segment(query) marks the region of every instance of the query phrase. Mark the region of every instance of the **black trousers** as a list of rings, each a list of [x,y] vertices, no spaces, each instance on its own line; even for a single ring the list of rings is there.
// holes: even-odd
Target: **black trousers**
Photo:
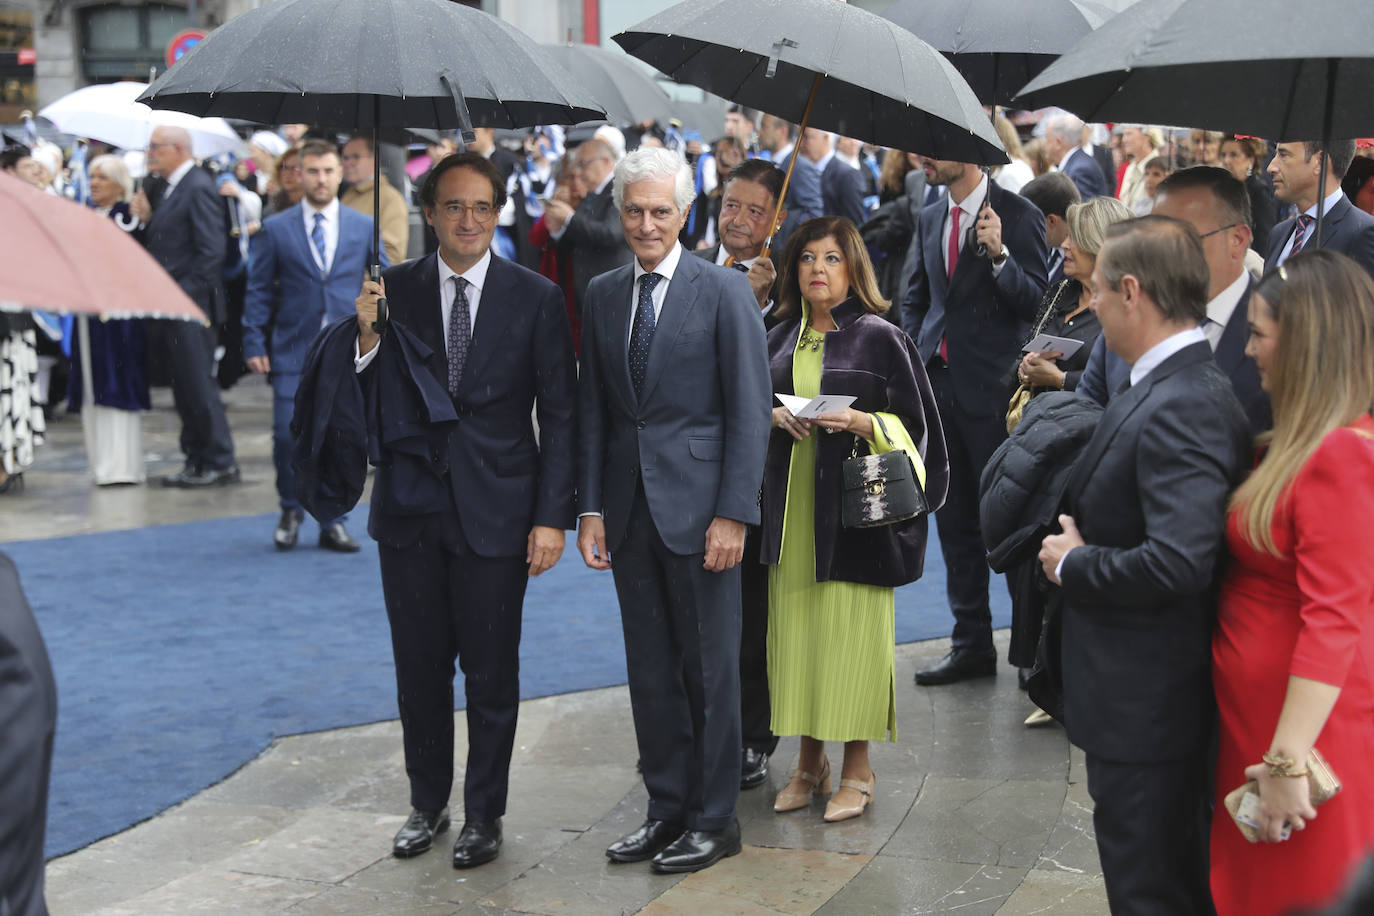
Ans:
[[[633,501],[623,543],[612,555],[613,573],[622,617],[632,711],[651,818],[684,823],[693,830],[722,830],[735,819],[741,771],[740,695],[739,690],[740,604],[739,567],[716,574],[703,569],[704,553],[681,555],[671,552],[660,538],[641,488]]]
[[[944,430],[950,465],[949,489],[945,504],[936,514],[936,524],[947,573],[947,597],[954,619],[952,648],[992,655],[994,651],[988,590],[990,575],[980,525],[979,502],[979,482],[983,468],[1007,435],[1002,417],[973,417],[958,406],[948,368],[931,365],[929,375]]]
[[[1118,763],[1087,753],[1086,766],[1089,792],[1094,802],[1093,823],[1112,916],[1211,916],[1215,912],[1211,903],[1208,875],[1209,811],[1207,754],[1201,753],[1184,760],[1149,764]]]
[[[164,366],[173,392],[174,403],[182,424],[180,443],[188,467],[223,471],[235,465],[233,441],[217,383],[211,375],[216,337],[214,329],[188,321],[164,319],[146,321],[146,334],[150,354]]]
[[[469,748],[464,783],[465,818],[488,822],[505,814],[510,765],[519,705],[518,651],[523,601],[528,578],[524,556],[489,558],[475,554],[464,539],[456,512],[449,510],[416,520],[422,528],[415,543],[399,548],[379,542],[380,568],[391,632],[412,807],[433,812],[448,804],[453,779],[455,658],[464,674]]]
[[[767,754],[773,754],[779,740],[771,731],[771,708],[767,669],[768,587],[769,567],[758,562],[761,536],[758,526],[750,526],[746,540],[743,561],[740,568],[741,588],[740,684],[742,746]]]

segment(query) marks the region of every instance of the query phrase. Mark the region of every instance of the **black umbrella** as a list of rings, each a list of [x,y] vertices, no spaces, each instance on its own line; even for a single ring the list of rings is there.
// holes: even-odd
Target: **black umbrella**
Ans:
[[[1361,136],[1374,128],[1374,113],[1368,103],[1369,86],[1374,82],[1374,4],[1332,0],[1308,0],[1297,8],[1288,0],[1140,0],[1078,43],[1022,90],[1018,100],[1029,107],[1062,106],[1088,121],[1133,121],[1225,130],[1283,140]],[[1320,242],[1322,209],[1319,205],[1316,238]],[[1320,188],[1325,186],[1326,160],[1323,156]]]
[[[373,130],[390,127],[425,127],[462,130],[464,140],[471,142],[473,125],[511,127],[605,119],[605,113],[592,96],[521,31],[489,14],[446,0],[278,0],[231,19],[200,42],[138,99],[149,105],[197,114],[242,118],[270,124],[301,123]],[[380,227],[374,218],[373,276],[379,276]],[[380,162],[374,171],[374,213],[379,212]]]
[[[1084,36],[1130,4],[1133,0],[904,0],[898,0],[882,12],[882,16],[902,26],[946,55],[985,104],[1006,105],[1025,84]]]
[[[685,0],[613,37],[622,48],[680,82],[690,83],[729,100],[795,122],[873,143],[947,159],[986,164],[1007,163],[1001,143],[968,84],[942,55],[909,32],[866,10],[834,0]],[[778,204],[781,208],[796,159],[793,155]]]
[[[665,121],[675,114],[675,103],[649,72],[622,52],[591,45],[544,45],[549,55],[571,73],[605,108],[610,121],[637,124],[647,120]]]

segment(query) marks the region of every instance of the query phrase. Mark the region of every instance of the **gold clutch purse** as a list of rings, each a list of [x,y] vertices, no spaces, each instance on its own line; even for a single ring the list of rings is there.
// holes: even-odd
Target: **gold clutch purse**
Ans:
[[[1259,842],[1259,805],[1260,801],[1257,782],[1252,780],[1236,788],[1225,797],[1224,804],[1237,827],[1250,843]],[[1314,808],[1329,800],[1341,791],[1341,783],[1329,764],[1314,747],[1309,755],[1307,765],[1310,800]],[[1283,833],[1283,839],[1289,839],[1290,829],[1286,824]]]

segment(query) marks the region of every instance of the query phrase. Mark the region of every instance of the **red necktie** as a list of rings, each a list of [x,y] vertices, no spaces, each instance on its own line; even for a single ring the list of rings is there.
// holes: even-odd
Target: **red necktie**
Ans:
[[[959,220],[961,211],[960,207],[956,206],[951,209],[951,229],[948,242],[948,255],[947,262],[948,278],[951,282],[957,264],[959,255]],[[949,362],[947,342],[947,336],[942,336],[939,348],[939,355],[947,366]]]

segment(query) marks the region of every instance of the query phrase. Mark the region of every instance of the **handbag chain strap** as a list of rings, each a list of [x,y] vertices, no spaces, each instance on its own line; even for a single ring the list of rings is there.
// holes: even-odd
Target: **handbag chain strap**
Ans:
[[[1029,343],[1041,334],[1050,317],[1054,312],[1058,302],[1064,290],[1071,281],[1066,279],[1061,281],[1045,311],[1040,318],[1034,332],[1026,343]]]
[[[880,415],[876,413],[871,415],[876,422],[884,437],[890,443],[892,442],[891,438]],[[854,444],[852,448],[850,458],[853,459],[858,457],[858,449],[860,438],[855,432],[854,437]]]

